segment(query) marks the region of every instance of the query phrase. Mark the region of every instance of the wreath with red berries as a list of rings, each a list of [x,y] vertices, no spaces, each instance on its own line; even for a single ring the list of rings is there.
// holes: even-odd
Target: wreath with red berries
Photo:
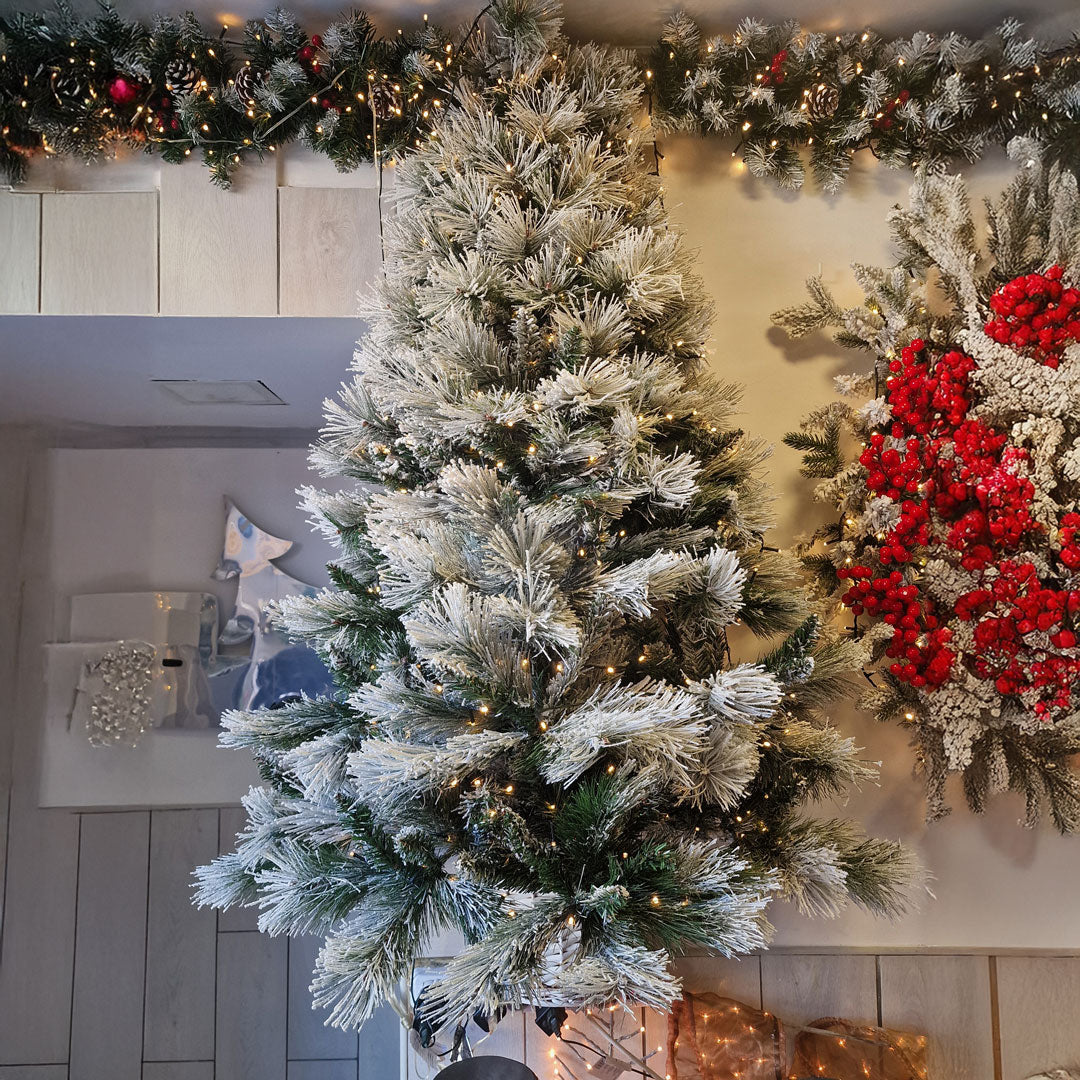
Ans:
[[[784,441],[804,452],[804,473],[820,480],[817,495],[841,513],[803,546],[804,564],[817,573],[823,592],[851,617],[850,632],[866,642],[873,690],[866,699],[882,719],[897,719],[910,727],[929,786],[931,818],[947,813],[944,789],[949,772],[962,773],[968,803],[978,811],[995,792],[1010,787],[1026,795],[1029,823],[1047,806],[1061,831],[1080,829],[1080,781],[1070,759],[1080,748],[1080,221],[1074,177],[1046,166],[1025,146],[1023,168],[999,201],[990,207],[989,253],[973,246],[977,232],[962,183],[957,177],[921,177],[913,188],[911,208],[891,215],[902,261],[888,270],[858,269],[867,298],[865,307],[843,311],[818,282],[811,282],[812,302],[774,317],[794,334],[838,324],[838,339],[874,350],[873,371],[838,379],[840,391],[865,399],[858,408],[838,402],[817,411]],[[857,440],[853,461],[844,452],[847,433]]]

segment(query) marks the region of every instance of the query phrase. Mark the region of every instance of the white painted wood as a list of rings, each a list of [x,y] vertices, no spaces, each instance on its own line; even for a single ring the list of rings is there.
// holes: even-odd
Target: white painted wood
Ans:
[[[191,163],[161,171],[160,202],[160,310],[162,315],[233,316],[267,316],[277,314],[277,264],[276,169],[272,162],[239,171],[233,187],[224,191],[209,183],[204,169]]]
[[[45,314],[155,314],[157,310],[157,197],[152,193],[61,193],[41,195],[41,311]]]
[[[219,854],[224,854],[235,850],[237,833],[243,829],[247,820],[246,811],[241,807],[222,807],[219,813]],[[240,932],[257,931],[258,907],[236,907],[219,912],[217,916],[217,927],[219,932]]]
[[[333,1059],[356,1058],[358,1049],[357,1033],[326,1026],[324,1022],[328,1015],[326,1010],[314,1011],[309,987],[312,981],[315,961],[323,940],[313,935],[289,939],[289,960],[288,1045],[290,1059]]]
[[[375,280],[381,270],[381,249],[379,231],[379,206],[377,192],[370,188],[322,188],[284,187],[279,189],[279,230],[280,314],[290,316],[355,316],[357,309],[357,292]]]
[[[390,1006],[384,1005],[377,1009],[371,1019],[365,1023],[358,1033],[358,1080],[391,1080],[398,1075],[403,1064],[401,1046],[403,1030],[399,1018]]]
[[[214,1053],[214,998],[216,971],[216,917],[213,909],[196,909],[191,902],[192,869],[213,860],[218,848],[218,812],[214,809],[155,811],[151,814],[146,988],[145,993],[143,1056],[148,1062],[210,1060]]]
[[[77,816],[59,812],[43,812],[37,809],[34,781],[38,767],[41,643],[51,636],[51,564],[44,542],[51,513],[46,458],[29,445],[18,451],[10,447],[4,457],[5,491],[11,492],[13,515],[19,515],[25,499],[22,535],[5,562],[13,576],[13,612],[20,619],[10,657],[15,693],[0,723],[0,729],[11,730],[12,779],[5,889],[6,898],[0,976],[0,1064],[53,1063],[67,1061],[69,1044],[79,824]]]
[[[41,211],[39,195],[0,191],[0,314],[37,313],[39,298],[40,217]]]
[[[287,1071],[287,1080],[357,1080],[357,1063],[356,1059],[324,1060],[305,1061],[289,1060]],[[377,1075],[385,1077],[389,1074],[382,1073]]]
[[[1021,1080],[1031,1074],[1057,1068],[1080,1068],[1080,956],[1067,958],[1004,956],[996,958],[1002,1074],[1001,1080]]]
[[[68,1068],[66,1064],[52,1064],[0,1066],[0,1080],[67,1080],[68,1074]]]
[[[145,973],[149,814],[145,812],[83,815],[81,827],[70,1067],[70,1080],[139,1080],[141,1074],[143,1001]]]
[[[349,188],[378,188],[378,174],[373,164],[367,163],[349,172],[340,172],[328,158],[299,143],[291,143],[279,148],[275,155],[278,171],[278,183],[282,187]]]
[[[929,1075],[936,1080],[984,1080],[993,1076],[994,1056],[989,969],[990,959],[982,956],[952,956],[884,955],[878,959],[881,1003],[881,1021],[884,1026],[928,1036],[927,1063]]]
[[[771,1012],[785,1024],[798,1025],[825,1017],[841,1017],[855,1021],[877,1024],[877,1000],[875,957],[871,955],[821,955],[764,953],[761,957],[762,987],[762,1008]]]
[[[218,945],[216,1080],[286,1080],[287,981],[287,951],[285,938],[273,938],[254,932],[220,933]]]
[[[83,192],[98,191],[108,193],[158,191],[161,170],[168,167],[155,155],[146,155],[140,150],[121,146],[98,161],[87,162],[76,156],[60,155],[37,155],[29,159],[26,178],[18,191],[45,192]]]
[[[214,1061],[188,1061],[186,1062],[144,1062],[143,1067],[142,1080],[214,1080]]]
[[[13,798],[8,855],[2,962],[0,966],[0,1064],[66,1061],[68,1056],[74,946],[76,879],[79,822],[77,816],[58,811],[40,811],[17,796]]]

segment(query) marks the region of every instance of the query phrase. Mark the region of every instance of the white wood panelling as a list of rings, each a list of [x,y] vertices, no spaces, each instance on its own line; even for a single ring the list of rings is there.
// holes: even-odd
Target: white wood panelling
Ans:
[[[157,313],[157,196],[153,193],[62,193],[41,195],[41,310],[43,314],[96,314],[131,315]]]
[[[127,812],[84,816],[81,827],[70,1063],[70,1080],[141,1080],[149,838],[149,812]]]
[[[35,1065],[0,1066],[0,1080],[67,1080],[68,1074],[68,1068],[66,1064],[42,1064]]]
[[[1008,956],[995,959],[1001,1048],[1001,1080],[1021,1080],[1031,1074],[1056,1068],[1080,1068],[1080,957],[1034,957]]]
[[[14,314],[37,313],[39,298],[39,233],[41,208],[39,195],[0,191],[0,312]]]
[[[279,170],[275,159],[241,169],[229,191],[214,187],[198,162],[173,167],[137,158],[105,168],[74,167],[68,160],[37,162],[26,185],[15,192],[0,192],[0,314],[151,314],[209,316],[353,317],[357,293],[375,278],[381,266],[379,175],[372,166],[341,175],[315,156],[294,148]],[[384,188],[392,182],[394,170],[384,170]]]
[[[197,163],[162,170],[160,193],[160,313],[164,315],[221,316],[269,316],[277,314],[277,286],[276,171],[273,161],[241,170],[229,191],[210,185],[205,172]]]
[[[205,1061],[173,1062],[144,1062],[142,1080],[214,1080],[214,1061]]]
[[[936,1080],[986,1080],[994,1075],[993,1028],[990,986],[990,958],[982,956],[895,955],[879,957],[879,974],[881,1021],[884,1026],[927,1035],[927,1060],[929,1075]]]
[[[288,1050],[290,1059],[333,1059],[356,1058],[358,1045],[357,1034],[326,1026],[327,1010],[313,1010],[310,989],[316,959],[323,939],[311,936],[289,939],[288,974]]]
[[[761,956],[762,981],[761,986],[762,1007],[790,1024],[801,1024],[827,1016],[842,1017],[859,1022],[877,1023],[876,961],[874,956],[857,954],[812,955],[769,952]]]
[[[214,1001],[216,958],[216,914],[210,909],[196,909],[191,902],[192,869],[213,860],[218,848],[218,810],[208,809],[151,812],[149,888],[143,1058],[150,1061],[191,1061],[212,1059],[214,1051]]]
[[[217,1011],[216,1080],[286,1080],[287,982],[287,939],[270,938],[255,931],[219,934],[217,977]]]
[[[373,188],[325,188],[283,187],[278,190],[279,215],[280,314],[290,316],[331,316],[355,313],[357,292],[374,280],[381,267],[378,194]]]
[[[289,1060],[287,1070],[287,1080],[357,1080],[358,1063],[355,1058],[343,1060],[325,1060],[311,1061]]]

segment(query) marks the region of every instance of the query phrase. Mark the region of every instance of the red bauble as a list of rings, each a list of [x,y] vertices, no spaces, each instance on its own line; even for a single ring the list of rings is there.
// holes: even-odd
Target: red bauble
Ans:
[[[305,62],[309,62],[315,57],[315,50],[310,44],[302,46],[298,51],[297,54],[298,59]]]
[[[108,82],[107,91],[112,101],[119,105],[128,105],[134,103],[138,98],[143,89],[142,85],[137,81],[127,76],[117,75]]]
[[[316,49],[321,48],[323,44],[323,40],[321,36],[317,34],[311,35],[311,45],[315,47]]]

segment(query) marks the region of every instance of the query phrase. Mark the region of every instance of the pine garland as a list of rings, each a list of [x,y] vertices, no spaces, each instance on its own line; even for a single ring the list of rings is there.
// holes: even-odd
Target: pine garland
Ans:
[[[54,12],[0,15],[0,176],[21,183],[30,157],[44,152],[98,160],[125,144],[158,153],[171,164],[200,153],[215,183],[227,186],[241,162],[299,139],[343,170],[413,149],[425,140],[463,75],[482,87],[499,76],[486,68],[473,30],[451,35],[430,24],[386,38],[379,37],[364,14],[355,13],[308,37],[295,18],[281,11],[247,23],[238,37],[228,28],[212,32],[190,14],[160,18],[150,25],[123,19],[109,7],[85,21],[63,5]],[[986,42],[924,32],[889,42],[870,30],[832,35],[805,32],[794,22],[766,24],[747,18],[732,36],[704,38],[696,24],[681,14],[672,20],[651,56],[641,58],[637,69],[658,130],[686,129],[737,137],[736,150],[751,171],[793,188],[803,183],[807,148],[812,172],[827,191],[842,187],[855,152],[866,148],[889,166],[914,167],[977,159],[987,147],[1021,135],[1039,139],[1051,156],[1074,164],[1080,142],[1080,48],[1052,46],[1026,38],[1017,22],[1008,22]]]

